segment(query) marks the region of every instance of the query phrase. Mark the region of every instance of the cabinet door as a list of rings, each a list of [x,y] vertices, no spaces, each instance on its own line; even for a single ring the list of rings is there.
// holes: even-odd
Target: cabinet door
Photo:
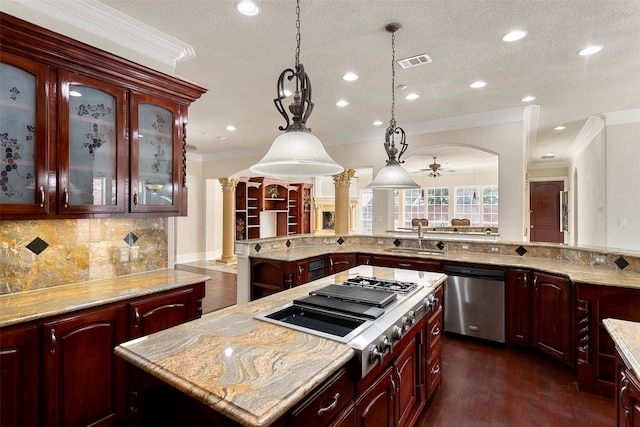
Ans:
[[[46,65],[25,59],[3,51],[0,66],[0,190],[0,214],[3,218],[18,217],[31,214],[44,214],[49,212],[49,190],[48,186],[49,170],[48,158],[49,124],[47,97],[49,89],[49,69]]]
[[[350,269],[356,265],[356,254],[331,254],[327,256],[328,267],[327,268],[327,274],[333,274]]]
[[[394,365],[394,371],[397,383],[396,407],[395,426],[404,426],[407,422],[416,412],[419,406],[419,400],[417,394],[417,386],[423,382],[419,377],[419,368],[418,370],[419,358],[417,348],[417,336],[422,342],[422,328],[415,338],[413,338],[402,353],[398,356]]]
[[[309,282],[309,264],[308,260],[302,260],[304,261],[299,261],[295,263],[296,267],[296,279],[295,286],[301,285]]]
[[[533,289],[531,282],[531,272],[528,270],[516,269],[508,269],[506,277],[506,300],[507,314],[506,337],[509,344],[530,345],[532,340],[531,333],[532,324],[531,313],[531,309]]]
[[[619,427],[640,427],[640,384],[629,369],[623,369],[620,373],[620,386],[617,401],[617,418]]]
[[[571,282],[561,277],[534,272],[533,327],[533,333],[534,345],[540,350],[567,364],[572,364],[571,353]]]
[[[169,328],[199,317],[197,310],[197,296],[194,288],[188,288],[170,292],[138,300],[129,304],[129,339],[136,338]]]
[[[59,71],[59,115],[57,212],[62,213],[124,213],[126,208],[125,191],[128,166],[127,121],[127,91],[123,88],[65,71]]]
[[[115,356],[113,349],[126,339],[125,309],[121,306],[104,308],[104,309],[73,314],[46,322],[42,327],[43,405],[43,425],[72,427],[81,426],[108,426],[116,424],[124,418],[126,409],[124,380],[125,364],[123,359]]]
[[[390,367],[381,374],[379,380],[366,390],[356,404],[357,424],[358,427],[394,427],[395,386],[392,380],[392,373],[393,367]]]
[[[182,127],[183,120],[179,105],[142,94],[132,93],[131,98],[131,210],[135,212],[172,212],[177,214],[180,208],[181,188],[180,172],[182,168],[182,153],[180,141],[183,132]]]
[[[27,327],[16,326],[0,330],[0,392],[2,396],[0,400],[0,426],[7,427],[33,426],[38,425],[38,374],[39,370],[37,330],[35,326]]]

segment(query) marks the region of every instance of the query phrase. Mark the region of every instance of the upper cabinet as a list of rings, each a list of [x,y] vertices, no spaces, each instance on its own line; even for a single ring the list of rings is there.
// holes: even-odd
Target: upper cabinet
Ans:
[[[28,219],[106,217],[117,215],[140,216],[167,216],[186,215],[187,200],[186,167],[186,131],[188,106],[207,91],[197,85],[160,73],[5,14],[0,14],[0,44],[3,50],[0,65],[0,129],[2,169],[0,179],[0,219]]]
[[[5,214],[46,214],[49,210],[49,168],[48,135],[49,129],[47,95],[49,87],[49,67],[45,64],[3,51],[0,64],[0,141],[1,147],[0,158],[1,162],[0,183],[0,213]]]

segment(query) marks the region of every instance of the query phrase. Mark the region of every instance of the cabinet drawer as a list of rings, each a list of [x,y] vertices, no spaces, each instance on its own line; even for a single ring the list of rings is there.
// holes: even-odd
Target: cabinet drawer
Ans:
[[[441,343],[441,339],[443,330],[443,326],[442,322],[443,318],[441,314],[442,309],[439,307],[440,315],[437,316],[430,319],[427,324],[427,329],[428,357],[437,350]]]
[[[437,352],[430,356],[428,360],[426,375],[427,377],[426,381],[427,385],[427,399],[430,398],[441,382],[442,376],[442,371],[441,354],[440,347],[437,347]]]
[[[290,416],[290,424],[296,426],[317,426],[328,425],[331,421],[354,397],[354,385],[349,368],[343,368],[311,394],[308,398],[291,411]]]

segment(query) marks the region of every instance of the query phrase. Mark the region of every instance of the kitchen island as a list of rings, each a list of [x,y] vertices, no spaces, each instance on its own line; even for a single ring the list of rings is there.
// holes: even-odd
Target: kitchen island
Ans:
[[[337,341],[255,319],[256,315],[272,308],[286,304],[315,290],[334,283],[340,283],[355,275],[413,281],[433,289],[440,286],[446,278],[444,274],[365,266],[362,266],[248,303],[240,304],[206,315],[199,319],[164,331],[122,344],[114,352],[145,374],[149,374],[194,400],[199,406],[203,405],[231,420],[245,426],[267,426],[281,421],[283,416],[324,382],[354,359],[356,352],[348,345]]]

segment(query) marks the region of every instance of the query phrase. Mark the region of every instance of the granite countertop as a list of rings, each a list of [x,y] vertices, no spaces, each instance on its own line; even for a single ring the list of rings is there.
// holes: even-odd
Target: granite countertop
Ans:
[[[640,382],[640,322],[635,322],[609,318],[603,320],[604,325],[614,342],[626,364]]]
[[[363,254],[410,257],[418,259],[430,259],[444,261],[476,263],[509,267],[534,269],[545,272],[567,276],[572,282],[577,283],[635,288],[640,289],[640,274],[628,271],[603,268],[597,266],[580,264],[575,262],[563,261],[545,258],[539,258],[523,256],[499,255],[463,252],[448,252],[436,255],[424,254],[392,253],[393,248],[364,245],[345,247],[336,245],[326,246],[295,247],[290,249],[267,252],[257,255],[251,255],[252,258],[258,258],[280,260],[289,262],[332,253],[350,253],[357,252]]]
[[[21,323],[124,300],[190,285],[208,280],[210,276],[169,269],[160,270],[79,283],[40,289],[12,294],[0,295],[0,327]]]
[[[251,302],[237,305],[205,315],[201,318],[118,346],[114,351],[122,358],[235,421],[247,426],[269,426],[356,355],[355,351],[346,344],[255,319],[255,315],[274,307],[284,305],[314,289],[334,283],[341,283],[353,274],[417,281],[433,288],[444,281],[446,276],[442,274],[366,266],[360,266],[350,270],[323,278],[316,281]]]

